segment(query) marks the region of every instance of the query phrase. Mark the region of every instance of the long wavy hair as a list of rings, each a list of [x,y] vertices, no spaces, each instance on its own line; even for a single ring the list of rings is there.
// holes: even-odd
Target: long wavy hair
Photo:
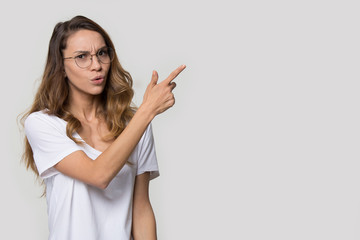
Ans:
[[[34,112],[46,109],[46,113],[63,119],[67,122],[66,135],[78,144],[81,142],[72,136],[81,126],[81,122],[69,112],[69,87],[68,82],[64,74],[64,69],[63,50],[66,49],[67,39],[74,33],[80,30],[88,30],[95,31],[101,34],[107,46],[114,50],[114,59],[111,63],[108,74],[107,81],[101,96],[101,105],[97,115],[102,117],[105,121],[110,132],[105,138],[109,140],[119,136],[133,116],[136,109],[132,104],[132,100],[134,93],[132,87],[133,82],[130,74],[123,69],[117,57],[114,45],[109,36],[102,27],[93,21],[83,16],[77,16],[68,21],[58,23],[54,29],[49,44],[48,54],[43,77],[30,110],[25,113],[21,118],[22,124],[29,115]],[[39,173],[36,167],[33,156],[33,152],[29,143],[25,135],[25,147],[23,157],[27,169],[32,169],[38,178]]]

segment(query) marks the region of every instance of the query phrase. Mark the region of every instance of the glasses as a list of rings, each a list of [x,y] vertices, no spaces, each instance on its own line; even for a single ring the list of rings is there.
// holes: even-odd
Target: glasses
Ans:
[[[84,51],[80,51],[80,54],[74,57],[70,57],[64,58],[62,59],[74,59],[78,67],[83,68],[87,68],[92,64],[93,58],[94,55],[98,58],[97,59],[100,63],[107,64],[108,64],[112,62],[114,58],[114,54],[112,48],[108,47],[104,47],[104,48],[99,49],[97,53],[95,54],[91,54],[89,53],[91,52]]]

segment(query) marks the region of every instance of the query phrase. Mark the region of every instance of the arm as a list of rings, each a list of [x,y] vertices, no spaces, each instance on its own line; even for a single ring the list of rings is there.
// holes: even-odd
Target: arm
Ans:
[[[111,181],[121,169],[134,149],[149,124],[155,116],[165,111],[169,108],[174,105],[175,101],[172,92],[176,85],[172,81],[185,67],[183,64],[174,71],[162,82],[157,85],[158,76],[155,70],[153,73],[152,79],[145,92],[143,102],[134,116],[122,133],[115,140],[99,157],[94,160],[90,159],[83,151],[76,151],[67,156],[54,166],[56,169],[64,174],[100,188],[105,189]]]
[[[135,185],[134,189],[133,210],[133,216],[132,233],[134,240],[157,240],[156,227],[156,223],[154,214],[151,205],[148,192],[150,175],[148,171],[136,177]]]

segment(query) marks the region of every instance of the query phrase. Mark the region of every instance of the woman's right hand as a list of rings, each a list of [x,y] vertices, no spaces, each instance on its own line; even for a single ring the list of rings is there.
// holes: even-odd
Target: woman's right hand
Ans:
[[[140,107],[145,107],[154,117],[159,114],[165,111],[171,107],[175,104],[175,99],[172,90],[176,87],[176,83],[172,81],[187,67],[184,65],[182,65],[175,70],[164,80],[158,84],[158,73],[154,70],[152,74],[152,78],[145,92],[142,103]]]
[[[124,130],[107,149],[94,160],[90,158],[81,150],[75,151],[65,157],[54,166],[56,170],[72,178],[74,178],[99,188],[105,189],[126,163],[134,149],[140,140],[152,119],[157,115],[165,111],[169,108],[174,105],[175,101],[172,91],[175,88],[176,84],[172,82],[185,68],[184,64],[174,71],[162,82],[158,84],[158,76],[156,71],[153,72],[152,79],[145,92],[144,98],[143,102],[133,117]],[[46,142],[46,138],[41,140]],[[45,132],[39,130],[40,133]]]

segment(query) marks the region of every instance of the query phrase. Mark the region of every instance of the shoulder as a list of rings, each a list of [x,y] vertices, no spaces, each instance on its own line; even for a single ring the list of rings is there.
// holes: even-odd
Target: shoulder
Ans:
[[[152,131],[152,126],[150,123],[149,125],[142,136],[137,146],[138,155],[140,156],[145,154],[146,155],[149,151],[153,151],[154,147],[154,139]]]
[[[29,115],[25,120],[24,124],[25,128],[25,130],[28,130],[33,128],[37,129],[40,128],[44,129],[55,128],[59,130],[63,130],[66,126],[67,123],[62,119],[56,116],[49,114],[46,110],[42,110],[40,111],[34,112]]]
[[[153,141],[153,135],[152,128],[152,124],[150,123],[147,127],[139,142],[141,144],[145,144],[150,141]]]

